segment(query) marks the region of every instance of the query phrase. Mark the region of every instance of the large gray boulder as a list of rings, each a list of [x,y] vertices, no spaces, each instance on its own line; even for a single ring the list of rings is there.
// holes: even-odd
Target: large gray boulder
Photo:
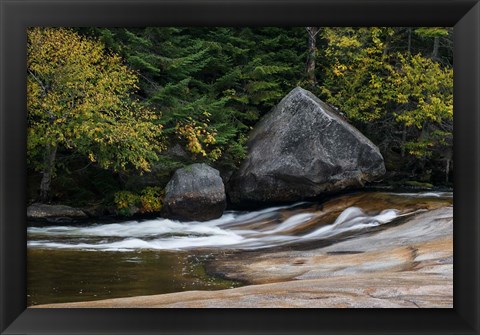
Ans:
[[[168,183],[165,189],[165,195],[163,207],[163,214],[168,217],[183,220],[205,221],[218,218],[222,215],[226,205],[226,197],[224,184],[220,176],[219,171],[205,164],[194,164],[180,169],[176,170],[172,178]]]
[[[317,196],[325,192],[339,191],[351,187],[357,187],[381,177],[385,172],[384,160],[378,148],[355,128],[340,117],[326,104],[308,91],[297,86],[279,104],[256,125],[251,134],[248,143],[249,150],[247,157],[237,172],[231,178],[228,187],[228,191],[231,202],[235,203],[248,202],[281,202],[294,201]]]

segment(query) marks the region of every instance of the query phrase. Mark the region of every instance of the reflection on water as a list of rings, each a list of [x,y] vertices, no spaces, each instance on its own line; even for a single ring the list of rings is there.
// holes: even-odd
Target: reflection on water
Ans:
[[[212,277],[204,273],[203,262],[209,258],[208,254],[197,255],[181,252],[138,251],[134,252],[101,252],[74,250],[48,250],[36,248],[28,250],[27,275],[27,299],[28,305],[63,302],[96,300],[109,298],[124,297],[194,290],[213,290],[239,287],[240,283]]]
[[[235,287],[241,284],[208,276],[204,271],[203,263],[209,258],[213,258],[219,253],[238,253],[244,250],[259,250],[267,248],[288,246],[293,249],[301,245],[321,246],[339,239],[350,238],[384,228],[399,218],[437,207],[451,205],[453,193],[423,193],[396,194],[388,193],[359,193],[333,199],[325,203],[302,203],[286,206],[273,207],[251,212],[228,211],[219,219],[203,222],[183,222],[159,218],[154,220],[132,221],[110,224],[91,224],[80,226],[28,227],[28,305],[36,304],[90,300],[175,292],[189,290],[209,290]]]

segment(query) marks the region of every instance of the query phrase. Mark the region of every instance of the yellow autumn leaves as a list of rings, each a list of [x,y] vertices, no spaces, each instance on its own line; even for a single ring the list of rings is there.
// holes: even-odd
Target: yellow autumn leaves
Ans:
[[[330,65],[323,68],[321,93],[329,103],[339,107],[351,121],[366,124],[378,124],[390,129],[389,134],[395,133],[409,134],[398,141],[410,155],[417,157],[427,157],[431,155],[430,148],[441,146],[452,137],[453,107],[453,71],[451,66],[441,66],[434,58],[418,53],[400,52],[398,39],[399,29],[388,27],[354,28],[341,28],[324,28],[324,36],[326,43],[324,53],[330,60]],[[407,39],[403,48],[409,48]],[[439,28],[439,32],[447,31]]]
[[[187,148],[191,153],[198,154],[204,157],[208,157],[210,160],[215,161],[221,156],[222,152],[220,148],[215,148],[211,147],[216,143],[216,132],[210,130],[207,123],[200,123],[188,117],[188,121],[179,121],[176,126],[176,132],[181,140],[182,139],[187,140]]]
[[[160,139],[162,128],[158,121],[158,115],[153,111],[143,106],[134,95],[138,81],[137,74],[124,64],[119,56],[108,52],[100,42],[82,37],[70,29],[58,28],[32,28],[28,30],[27,97],[28,119],[28,148],[31,161],[36,163],[38,169],[42,169],[42,160],[34,158],[40,156],[46,145],[62,146],[97,163],[102,167],[117,170],[132,168],[148,171],[152,162],[157,159],[157,154],[164,147]]]

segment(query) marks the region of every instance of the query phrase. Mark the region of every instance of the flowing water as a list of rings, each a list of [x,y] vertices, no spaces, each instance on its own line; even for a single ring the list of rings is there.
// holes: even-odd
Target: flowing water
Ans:
[[[93,222],[87,225],[28,227],[28,272],[27,299],[29,305],[165,293],[189,290],[207,290],[222,289],[240,286],[242,283],[211,276],[205,272],[203,265],[219,254],[237,253],[276,248],[294,248],[304,245],[317,247],[378,230],[388,228],[388,224],[398,222],[403,218],[434,208],[452,204],[453,193],[430,192],[426,193],[360,193],[340,197],[324,203],[299,203],[253,211],[226,211],[221,218],[205,222],[183,222],[161,218],[150,220],[103,224]]]

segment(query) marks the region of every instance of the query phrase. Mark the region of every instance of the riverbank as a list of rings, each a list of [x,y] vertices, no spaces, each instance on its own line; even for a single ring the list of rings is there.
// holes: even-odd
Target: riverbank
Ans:
[[[192,291],[155,295],[71,303],[40,305],[33,307],[44,308],[91,308],[200,307],[240,308],[245,307],[310,307],[327,308],[350,307],[354,308],[373,307],[403,307],[453,308],[453,207],[440,202],[425,209],[386,229],[348,239],[319,248],[243,252],[241,257],[220,257],[208,264],[208,268],[227,278],[247,281],[253,285],[218,291]]]
[[[83,207],[72,207],[61,204],[50,205],[48,204],[31,204],[27,211],[27,222],[28,226],[42,227],[60,224],[77,225],[82,225],[93,220],[98,223],[112,223],[124,221],[138,220],[138,221],[155,219],[162,215],[160,212],[145,213],[136,213],[128,216],[118,214],[111,206]],[[303,200],[314,202],[325,202],[342,196],[346,196],[360,192],[374,193],[379,192],[402,193],[435,192],[449,193],[454,191],[452,187],[438,185],[430,187],[410,185],[406,183],[395,183],[373,183],[367,184],[363,189],[351,189],[326,195]],[[266,204],[255,204],[249,207],[234,205],[227,203],[227,210],[246,209],[252,210],[266,208]],[[284,206],[286,203],[273,203],[269,206]]]

